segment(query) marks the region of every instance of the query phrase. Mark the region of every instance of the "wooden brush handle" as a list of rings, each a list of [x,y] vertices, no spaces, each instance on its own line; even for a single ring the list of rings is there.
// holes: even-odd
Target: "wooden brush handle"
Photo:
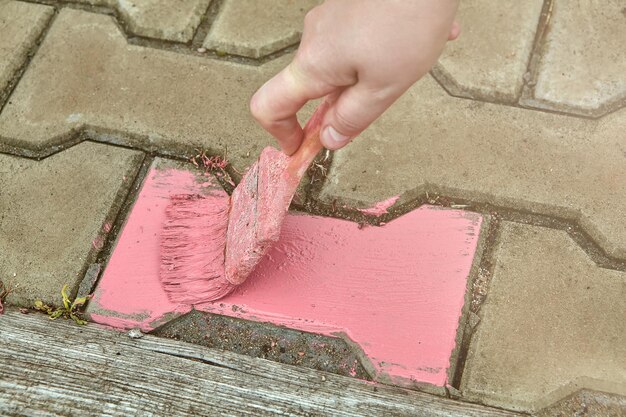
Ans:
[[[323,147],[320,140],[320,134],[321,124],[325,114],[330,105],[327,101],[323,101],[316,109],[304,128],[304,138],[302,143],[294,155],[291,156],[287,166],[287,171],[298,178],[302,177],[316,156]]]

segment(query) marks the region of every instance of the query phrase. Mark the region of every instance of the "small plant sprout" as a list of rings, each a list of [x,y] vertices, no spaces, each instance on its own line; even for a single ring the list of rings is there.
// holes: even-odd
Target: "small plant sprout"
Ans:
[[[13,289],[8,286],[6,288],[5,285],[0,280],[0,314],[2,314],[4,310],[3,303],[5,299]]]
[[[87,323],[85,320],[80,317],[80,311],[85,304],[92,296],[92,295],[76,298],[72,302],[67,294],[68,285],[64,285],[61,291],[63,302],[63,306],[55,308],[45,304],[40,300],[36,300],[34,304],[34,309],[44,312],[50,316],[48,317],[52,320],[62,317],[66,319],[72,319],[77,325],[83,325]]]

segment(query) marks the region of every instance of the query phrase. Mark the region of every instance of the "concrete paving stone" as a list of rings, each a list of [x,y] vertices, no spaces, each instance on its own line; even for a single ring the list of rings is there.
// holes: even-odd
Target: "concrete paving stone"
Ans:
[[[12,1],[1,0],[0,5],[0,97],[18,68],[22,66],[30,49],[40,35],[54,11],[52,7],[42,5]]]
[[[591,389],[622,395],[626,393],[626,272],[599,268],[564,231],[520,224],[504,222],[496,247],[494,271],[488,295],[479,314],[482,320],[473,336],[466,362],[461,388],[465,397],[481,402],[519,410],[534,411],[541,409],[583,388]]]
[[[464,308],[468,277],[473,264],[483,217],[476,213],[430,206],[421,207],[379,227],[360,227],[356,222],[291,213],[286,217],[279,240],[245,283],[224,298],[213,302],[204,301],[205,287],[201,282],[185,287],[186,295],[171,301],[160,280],[160,260],[161,231],[171,197],[180,194],[204,195],[206,203],[220,205],[230,197],[208,176],[200,174],[193,166],[156,159],[146,178],[87,309],[90,318],[95,322],[119,328],[135,328],[150,331],[194,309],[215,314],[259,322],[266,322],[296,330],[340,338],[346,341],[361,358],[361,363],[377,381],[423,388],[440,393],[454,371],[458,330],[465,320]],[[356,364],[348,370],[353,375],[358,374]]]
[[[312,8],[319,4],[322,0],[272,0],[260,2],[255,0],[225,0],[218,15],[211,28],[204,42],[206,48],[237,55],[258,58],[279,50],[299,42],[302,30],[304,15]]]
[[[495,2],[488,0],[463,0],[460,4],[457,18],[461,27],[461,36],[453,42],[449,42],[433,72],[452,94],[465,97],[516,102],[521,91],[541,12],[543,0],[520,1],[508,0]]]
[[[96,253],[101,248],[112,221],[133,180],[142,159],[141,153],[116,147],[86,142],[40,161],[0,154],[0,254],[0,279],[15,289],[7,298],[7,303],[30,307],[37,298],[47,303],[61,304],[60,290],[67,283],[74,290],[78,285],[86,267]]]
[[[178,42],[187,42],[191,41],[208,7],[210,0],[131,0],[74,0],[79,2],[99,6],[108,6],[118,10],[132,34],[159,39]]]
[[[565,417],[569,416],[592,417],[622,417],[626,415],[626,397],[595,391],[583,389],[570,396],[559,401],[541,410],[536,416],[539,417]]]
[[[34,154],[48,154],[57,146],[72,140],[80,129],[84,129],[107,141],[158,150],[185,156],[194,154],[194,149],[206,149],[214,153],[224,154],[240,171],[257,158],[262,147],[276,142],[253,119],[249,111],[248,102],[254,91],[289,62],[288,56],[257,67],[128,44],[111,17],[65,8],[59,14],[39,50],[0,116],[0,142],[27,150]]]
[[[431,77],[426,77],[413,87],[376,122],[350,145],[336,153],[320,198],[329,203],[334,201],[365,207],[402,193],[399,203],[428,192],[439,192],[451,197],[486,203],[576,220],[609,255],[626,259],[626,144],[623,139],[626,128],[626,110],[615,112],[596,121],[450,97]]]
[[[555,0],[550,25],[545,42],[543,55],[539,65],[534,96],[524,101],[525,104],[550,109],[574,112],[589,115],[599,115],[616,108],[623,106],[626,99],[626,49],[623,44],[626,37],[626,3],[622,0],[609,0],[605,1],[585,0],[574,2]]]

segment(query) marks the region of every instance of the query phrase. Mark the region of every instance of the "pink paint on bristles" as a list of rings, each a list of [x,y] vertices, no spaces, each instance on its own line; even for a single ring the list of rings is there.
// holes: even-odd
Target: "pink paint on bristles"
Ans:
[[[322,147],[319,138],[320,125],[329,104],[322,103],[304,128],[305,138],[295,155],[289,157],[274,148],[268,147],[263,150],[257,162],[249,169],[233,192],[229,205],[204,196],[182,195],[171,199],[161,237],[161,280],[172,301],[194,305],[215,300],[224,296],[246,280],[267,252],[279,239],[282,224],[300,181],[306,170]],[[205,165],[213,160],[201,158],[201,162]]]
[[[160,279],[171,301],[175,303],[193,304],[198,300],[216,300],[230,293],[235,287],[225,279],[224,268],[224,254],[229,207],[228,199],[211,195],[183,194],[172,196],[165,213],[166,219],[161,231],[161,252]]]

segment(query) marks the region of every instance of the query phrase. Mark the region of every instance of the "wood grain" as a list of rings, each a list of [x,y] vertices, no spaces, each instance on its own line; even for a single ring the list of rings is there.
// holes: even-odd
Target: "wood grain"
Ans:
[[[276,415],[305,416],[480,416],[491,417],[516,415],[509,412],[451,400],[414,391],[373,384],[306,368],[301,368],[147,335],[139,339],[131,339],[125,334],[108,330],[92,324],[80,327],[71,322],[59,320],[51,321],[39,314],[24,315],[10,308],[0,319],[0,415],[48,416],[52,415],[173,416],[183,415],[256,416]]]

